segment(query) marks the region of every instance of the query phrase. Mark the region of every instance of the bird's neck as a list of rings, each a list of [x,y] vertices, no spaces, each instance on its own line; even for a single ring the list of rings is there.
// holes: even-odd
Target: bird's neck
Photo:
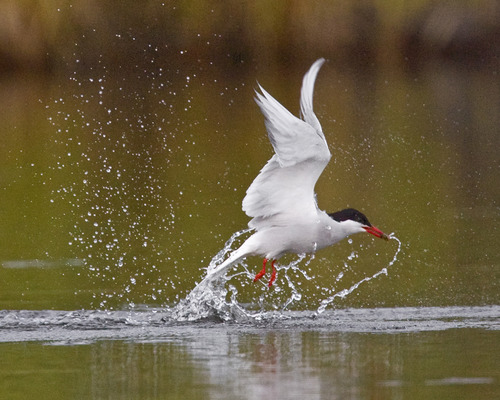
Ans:
[[[320,217],[321,222],[325,227],[326,232],[327,230],[327,235],[332,244],[336,243],[345,238],[353,234],[364,231],[360,228],[360,224],[353,221],[352,220],[338,221],[333,218],[327,213],[323,213]]]

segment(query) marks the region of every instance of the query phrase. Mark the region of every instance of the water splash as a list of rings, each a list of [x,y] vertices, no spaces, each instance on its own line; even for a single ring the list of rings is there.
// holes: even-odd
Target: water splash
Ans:
[[[214,256],[206,270],[208,271],[204,279],[182,300],[172,309],[172,318],[179,321],[190,321],[209,318],[217,318],[225,321],[230,320],[245,318],[247,315],[244,309],[240,307],[236,299],[237,290],[233,289],[230,302],[226,301],[228,290],[224,284],[234,276],[226,277],[225,275],[213,274],[214,269],[223,262],[228,252],[232,250],[233,243],[241,236],[250,231],[250,229],[246,229],[234,233],[226,243],[222,250]]]
[[[371,276],[366,277],[354,284],[349,289],[345,289],[321,301],[321,304],[317,310],[315,314],[316,315],[323,313],[326,309],[337,297],[342,299],[346,297],[358,288],[362,283],[367,282],[371,280],[376,278],[381,275],[388,275],[388,268],[392,266],[396,261],[399,253],[401,249],[401,241],[396,237],[391,234],[388,236],[390,240],[396,240],[398,243],[398,247],[394,256],[387,266],[382,269]]]
[[[232,235],[223,248],[211,261],[206,269],[207,273],[201,282],[182,300],[172,308],[172,319],[179,321],[192,321],[212,318],[224,321],[236,321],[241,322],[255,320],[287,318],[285,312],[294,303],[299,303],[303,296],[296,278],[298,274],[308,281],[315,277],[310,275],[304,270],[314,258],[314,254],[309,256],[302,254],[295,260],[286,265],[276,265],[277,272],[282,277],[281,281],[285,282],[290,293],[282,306],[278,307],[274,312],[266,311],[262,305],[264,296],[270,293],[266,291],[259,299],[262,307],[259,311],[252,311],[246,308],[244,304],[238,301],[238,288],[229,282],[235,278],[242,275],[252,280],[254,275],[244,262],[240,263],[243,269],[228,275],[216,273],[217,268],[226,258],[236,240],[250,231],[250,229],[245,229]],[[386,267],[371,276],[365,278],[350,287],[335,294],[322,301],[320,306],[314,315],[320,315],[337,298],[344,298],[354,291],[363,283],[371,280],[383,274],[387,275],[388,268],[394,264],[401,249],[401,241],[391,234],[390,239],[398,241],[398,248],[393,258]],[[343,272],[337,276],[336,282],[343,278]],[[284,288],[276,287],[276,292],[283,292]],[[349,260],[353,257],[353,253],[350,254]],[[301,263],[306,259],[305,263]]]
[[[288,285],[292,292],[291,296],[285,303],[283,310],[286,310],[293,302],[297,302],[302,299],[302,295],[294,282],[294,280],[289,277],[287,273],[290,269],[295,272],[299,272],[306,280],[310,280],[314,278],[311,277],[303,270],[299,268],[299,264],[302,260],[306,258],[307,254],[301,254],[298,259],[285,266],[279,267],[276,269],[280,270],[284,270],[284,276]],[[304,266],[307,267],[314,258],[316,254],[312,253],[312,254],[306,262]]]
[[[226,256],[232,249],[234,242],[240,237],[252,230],[246,229],[232,235],[223,248],[211,261],[206,269],[207,273],[202,281],[182,300],[172,309],[172,318],[178,321],[191,321],[210,318],[214,318],[225,321],[235,321],[242,322],[252,320],[261,320],[267,318],[281,319],[286,317],[282,312],[293,303],[302,300],[302,294],[292,278],[287,273],[291,272],[300,274],[307,280],[313,279],[304,270],[299,267],[302,261],[307,258],[306,254],[299,255],[299,258],[286,265],[276,265],[277,272],[283,276],[291,292],[290,296],[286,301],[281,311],[275,312],[265,311],[262,307],[261,311],[251,311],[245,308],[238,300],[238,290],[236,286],[231,284],[225,285],[235,277],[243,275],[253,281],[254,275],[243,261],[239,264],[244,269],[228,275],[221,274],[215,272],[218,266],[225,260]],[[307,266],[315,258],[312,254],[302,267]],[[281,291],[280,287],[275,287],[276,291]]]

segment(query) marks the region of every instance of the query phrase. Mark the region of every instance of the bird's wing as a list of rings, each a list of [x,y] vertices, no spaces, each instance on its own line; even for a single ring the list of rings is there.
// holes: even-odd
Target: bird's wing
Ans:
[[[313,111],[313,91],[315,79],[324,59],[320,59],[315,62],[304,77],[301,92],[301,113],[304,120],[299,119],[293,115],[259,85],[261,92],[256,94],[256,101],[265,117],[265,123],[269,138],[276,154],[270,159],[250,186],[243,201],[243,210],[249,216],[253,218],[250,222],[250,227],[258,229],[275,225],[283,226],[302,218],[307,219],[317,217],[317,207],[314,192],[314,185],[331,157],[321,126]]]

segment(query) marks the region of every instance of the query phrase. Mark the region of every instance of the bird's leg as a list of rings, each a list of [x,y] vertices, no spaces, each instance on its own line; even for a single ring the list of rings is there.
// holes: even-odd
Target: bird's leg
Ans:
[[[262,270],[258,273],[256,275],[254,279],[254,282],[261,279],[264,275],[266,271],[266,264],[268,260],[266,259],[268,258],[264,258],[263,261],[263,266]]]
[[[276,279],[276,275],[277,271],[274,264],[275,264],[276,260],[273,260],[272,263],[272,272],[271,277],[268,284],[268,287],[271,287]]]

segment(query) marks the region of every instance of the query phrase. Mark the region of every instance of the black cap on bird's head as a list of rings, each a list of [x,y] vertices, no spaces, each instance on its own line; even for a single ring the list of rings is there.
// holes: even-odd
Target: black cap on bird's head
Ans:
[[[337,222],[341,222],[349,220],[354,221],[359,223],[365,231],[377,237],[387,240],[389,239],[387,235],[377,228],[371,225],[371,224],[365,215],[361,212],[352,208],[348,208],[332,213],[327,214]]]

